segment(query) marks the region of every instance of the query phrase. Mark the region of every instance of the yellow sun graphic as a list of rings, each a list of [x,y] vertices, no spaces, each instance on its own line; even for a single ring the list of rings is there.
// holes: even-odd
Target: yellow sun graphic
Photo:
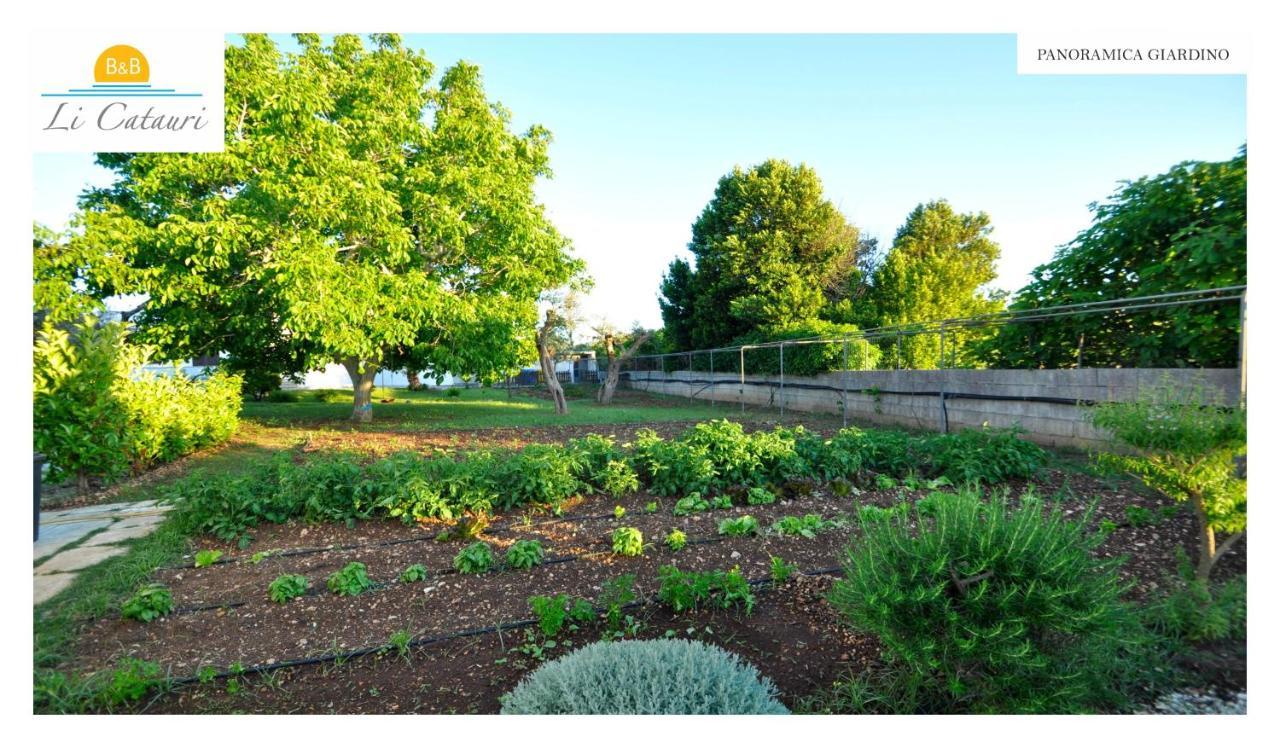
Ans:
[[[120,84],[127,83],[149,83],[149,64],[142,52],[134,47],[122,44],[117,44],[103,51],[96,60],[94,68],[94,78],[96,83]]]

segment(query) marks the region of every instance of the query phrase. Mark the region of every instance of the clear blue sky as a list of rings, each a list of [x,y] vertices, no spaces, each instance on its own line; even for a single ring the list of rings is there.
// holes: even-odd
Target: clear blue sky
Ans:
[[[551,161],[555,176],[538,188],[553,220],[586,260],[597,284],[585,306],[589,322],[604,316],[617,325],[661,323],[655,293],[669,260],[684,255],[690,227],[725,172],[773,157],[808,163],[822,177],[827,195],[852,222],[887,246],[908,212],[919,202],[944,197],[960,210],[990,213],[1002,254],[998,286],[1016,291],[1030,270],[1089,223],[1088,203],[1108,196],[1120,180],[1158,173],[1181,160],[1227,160],[1246,139],[1244,76],[1017,76],[1014,35],[716,36],[688,35],[410,35],[406,39],[442,69],[462,58],[480,65],[489,95],[512,110],[517,128],[540,122],[554,133]],[[84,154],[35,157],[35,220],[57,227],[66,224],[80,190],[110,177]]]

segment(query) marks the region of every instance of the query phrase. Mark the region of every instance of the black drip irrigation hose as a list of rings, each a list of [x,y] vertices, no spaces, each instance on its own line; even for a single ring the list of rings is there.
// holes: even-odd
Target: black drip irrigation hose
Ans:
[[[782,384],[775,380],[701,379],[677,379],[642,377],[629,378],[630,382],[650,382],[660,384],[705,384],[700,392],[712,386],[723,385],[746,385],[788,389],[827,391],[843,393],[870,395],[887,395],[936,398],[1023,402],[1071,405],[1096,406],[1101,401],[1045,396],[1025,396],[990,394],[977,394],[939,390],[891,390],[876,388],[844,388],[831,385],[797,382],[786,382]]]
[[[360,657],[388,652],[392,647],[384,644],[357,648],[340,652],[257,665],[251,667],[221,670],[217,672],[171,679],[167,682],[172,686],[191,685],[247,675],[268,673],[281,669],[322,664],[353,659]],[[518,630],[538,623],[538,619],[520,619],[520,620],[443,634],[414,638],[404,645],[406,649],[415,649],[456,639],[465,638],[509,630]],[[837,566],[799,572],[798,576],[821,576],[841,573],[844,567]],[[622,610],[631,610],[659,601],[656,593],[619,607]],[[752,588],[773,582],[770,576],[746,581]],[[605,612],[605,608],[593,605],[593,611],[597,614]]]

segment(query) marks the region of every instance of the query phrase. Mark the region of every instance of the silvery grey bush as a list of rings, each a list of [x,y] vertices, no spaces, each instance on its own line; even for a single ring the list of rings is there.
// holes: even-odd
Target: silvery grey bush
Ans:
[[[788,710],[777,700],[777,688],[753,666],[723,649],[697,641],[673,639],[665,640],[601,642],[590,644],[544,665],[525,677],[503,700],[502,714],[788,714]]]

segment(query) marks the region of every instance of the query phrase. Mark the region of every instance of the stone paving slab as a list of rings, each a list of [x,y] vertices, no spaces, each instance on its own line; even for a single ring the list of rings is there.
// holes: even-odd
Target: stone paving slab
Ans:
[[[152,532],[156,523],[124,526],[117,522],[108,529],[89,538],[81,547],[89,547],[117,543],[132,539],[144,537]]]
[[[111,557],[124,554],[129,548],[119,545],[102,545],[98,546],[81,546],[62,552],[35,568],[36,575],[42,575],[54,572],[62,572],[79,570],[87,568]]]
[[[34,604],[39,604],[51,598],[68,587],[77,575],[73,573],[48,573],[34,576]]]
[[[89,533],[105,528],[112,524],[111,519],[89,519],[46,526],[41,523],[39,540],[35,542],[33,552],[33,559],[41,558],[54,553],[68,545],[79,540]]]

